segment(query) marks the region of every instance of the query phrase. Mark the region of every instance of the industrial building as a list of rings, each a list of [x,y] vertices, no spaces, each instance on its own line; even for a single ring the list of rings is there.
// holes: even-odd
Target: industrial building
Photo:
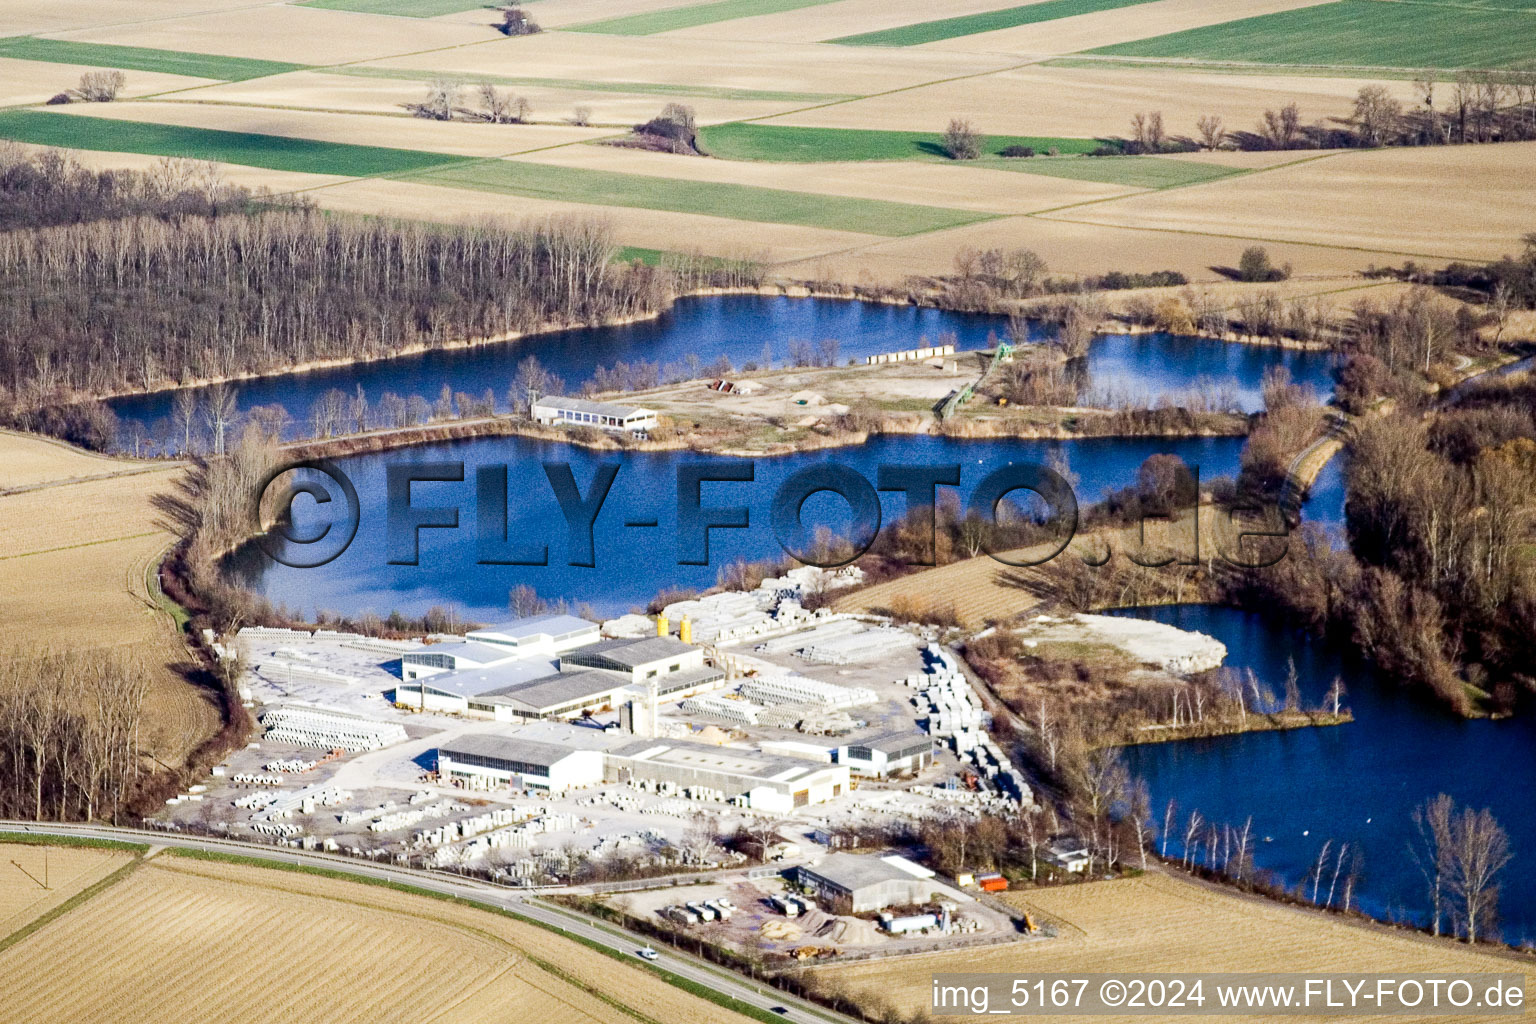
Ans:
[[[908,732],[893,732],[839,746],[835,760],[840,764],[846,764],[854,774],[883,778],[909,772],[920,772],[933,762],[933,739],[929,736]]]
[[[571,649],[596,642],[601,638],[598,624],[571,615],[557,614],[526,617],[468,632],[462,639],[428,645],[420,649],[403,652],[401,656],[402,679],[412,680],[429,676],[490,667],[513,661],[541,657],[547,660]]]
[[[457,779],[478,783],[509,783],[517,787],[545,789],[555,793],[599,784],[603,777],[603,755],[601,751],[494,734],[470,734],[445,743],[437,752],[438,772],[444,780]]]
[[[630,432],[642,432],[654,429],[658,423],[657,411],[644,408],[568,397],[551,396],[537,399],[531,406],[532,416],[537,423],[549,425],[565,424],[595,426],[607,430],[620,430]]]
[[[786,814],[799,807],[824,803],[849,791],[849,771],[845,765],[818,765],[799,759],[767,755],[748,750],[676,741],[660,742],[645,740],[612,750],[605,757],[605,778],[612,782],[630,783],[660,792],[678,792],[693,798],[737,802],[752,809]]]
[[[832,854],[814,866],[797,867],[797,882],[814,890],[824,903],[835,908],[846,901],[851,913],[878,912],[888,907],[925,903],[934,890],[929,880],[934,873],[902,857],[880,857],[850,854]]]
[[[511,720],[510,711],[498,715],[495,703],[487,697],[498,691],[510,689],[558,674],[558,662],[549,658],[521,658],[513,657],[487,666],[453,672],[435,673],[402,680],[395,688],[395,703],[421,710],[455,714],[475,714]]]
[[[519,656],[517,652],[468,640],[430,644],[421,649],[401,653],[401,675],[404,680],[414,680],[430,676],[486,667],[507,661],[516,660]]]
[[[536,654],[552,656],[601,640],[599,624],[568,614],[551,614],[526,617],[472,631],[464,636],[467,641],[505,648],[514,648],[522,655]]]
[[[657,696],[679,699],[717,687],[724,679],[723,671],[705,665],[703,649],[665,635],[642,638],[618,638],[602,640],[563,654],[561,666],[581,666],[593,669],[625,674],[630,682],[647,688],[654,684]]]

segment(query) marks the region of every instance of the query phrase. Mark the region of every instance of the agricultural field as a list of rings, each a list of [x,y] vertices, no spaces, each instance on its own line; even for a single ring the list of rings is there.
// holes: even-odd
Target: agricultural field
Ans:
[[[476,10],[485,10],[487,18],[494,18],[497,7],[482,0],[304,0],[296,6],[361,13],[417,18],[430,18]]]
[[[612,959],[544,931],[498,915],[373,886],[278,870],[200,861],[168,853],[144,862],[129,875],[0,954],[0,996],[12,1021],[164,1021],[167,1007],[197,1006],[201,1020],[299,1020],[323,1006],[326,1021],[376,1023],[532,1019],[562,1024],[629,1024],[643,1022],[744,1024],[745,1019],[697,999],[638,969],[621,969]],[[38,961],[53,965],[43,978],[24,966]]]
[[[126,848],[121,851],[81,846],[36,846],[7,842],[0,844],[0,907],[0,943],[4,943],[19,930],[130,862],[131,855]]]
[[[175,764],[219,727],[216,707],[177,671],[188,655],[170,619],[148,588],[154,566],[172,538],[159,524],[152,497],[169,489],[180,468],[176,463],[148,463],[90,455],[56,441],[0,431],[0,559],[8,582],[0,591],[0,647],[28,646],[44,636],[52,643],[83,648],[104,644],[140,647],[160,670],[152,678],[145,704],[143,746],[167,764]]]
[[[902,46],[918,45],[1121,8],[1144,3],[1149,0],[1040,0],[1034,3],[992,11],[917,23],[889,29],[840,37],[828,41],[847,45]]]
[[[836,0],[717,0],[713,2],[668,8],[652,12],[633,14],[568,26],[569,31],[622,35],[649,35],[759,15],[782,13],[834,2]]]
[[[987,219],[984,213],[870,199],[836,197],[723,182],[700,182],[598,170],[567,168],[556,174],[540,164],[512,160],[481,162],[419,172],[408,176],[409,180],[451,188],[463,188],[597,206],[623,206],[837,230],[887,236],[911,235]]]
[[[1212,236],[1262,238],[1272,241],[1312,242],[1441,259],[1492,259],[1514,250],[1524,225],[1531,221],[1530,190],[1524,183],[1536,169],[1536,142],[1503,145],[1351,151],[1285,165],[1263,173],[1214,182],[1189,193],[1174,191],[1128,198],[1059,215],[1072,221],[1165,231],[1198,232]]]
[[[853,990],[877,992],[910,1012],[929,1005],[934,972],[1029,972],[1047,974],[1082,972],[1174,973],[1198,964],[1201,972],[1244,972],[1519,973],[1527,961],[1468,951],[1465,947],[1374,927],[1363,927],[1320,914],[1220,891],[1186,879],[1159,873],[1140,877],[1005,894],[1002,899],[1059,930],[1053,940],[922,957],[902,971],[885,962],[820,969],[818,973]],[[1051,1017],[1064,1022],[1126,1022],[1141,1019],[1133,1016],[1064,1016]],[[1489,1018],[1462,1014],[1438,1019],[1473,1024]],[[1160,1018],[1169,1021],[1204,1019],[1179,1015]],[[1319,1016],[1286,1019],[1317,1021],[1337,1019]]]
[[[0,39],[0,57],[40,62],[80,65],[186,76],[211,80],[238,81],[299,70],[303,65],[280,61],[262,60],[132,46],[27,37]]]
[[[452,156],[380,147],[360,146],[282,136],[114,119],[20,111],[0,112],[0,136],[21,142],[58,147],[116,151],[185,158],[316,174],[359,176],[408,172],[451,162]]]
[[[1529,157],[1509,146],[1376,153],[1248,152],[1093,158],[1080,155],[1129,136],[1134,114],[1160,112],[1169,139],[1189,146],[1203,117],[1219,116],[1227,133],[1252,133],[1265,113],[1296,102],[1306,126],[1347,124],[1360,87],[1380,83],[1405,107],[1420,102],[1392,40],[1416,33],[1444,43],[1442,67],[1468,46],[1497,64],[1522,42],[1488,43],[1492,20],[1514,41],[1531,7],[1483,0],[1456,8],[1467,24],[1435,29],[1448,6],[1360,0],[1251,0],[1240,8],[1207,0],[959,0],[941,13],[912,0],[775,1],[543,0],[529,9],[547,31],[518,39],[499,35],[493,10],[469,0],[326,0],[252,7],[212,0],[197,11],[154,4],[143,17],[106,23],[72,2],[49,9],[26,0],[0,50],[0,97],[18,105],[0,114],[0,138],[77,152],[88,166],[144,166],[165,155],[220,162],[233,183],[302,193],[323,208],[414,217],[600,215],[614,222],[619,244],[653,252],[683,247],[721,256],[758,252],[775,272],[887,284],[945,271],[962,248],[1035,248],[1057,273],[1176,269],[1204,282],[1218,277],[1210,248],[1262,244],[1303,276],[1348,274],[1374,262],[1498,255],[1520,234]],[[668,102],[692,107],[706,158],[598,146],[655,117]],[[117,103],[41,107],[92,67],[122,67],[128,78]],[[1328,58],[1267,44],[1272,24],[1297,34],[1292,47],[1356,47],[1382,69],[1296,67]],[[941,134],[951,118],[966,118],[984,138],[982,158],[959,167],[944,154]],[[491,124],[478,117],[483,85],[505,90],[530,104],[525,124]],[[452,121],[410,116],[439,78],[459,85]],[[1343,20],[1357,19],[1374,42],[1330,42]],[[1430,189],[1444,190],[1422,217],[1399,215]],[[1034,157],[1002,158],[1008,145],[1031,146]],[[1469,199],[1465,181],[1485,190]]]
[[[776,124],[736,122],[701,129],[701,143],[709,155],[728,160],[754,160],[799,163],[842,161],[905,160],[950,161],[941,134],[934,132],[892,131],[807,127]],[[1026,136],[986,136],[979,140],[983,157],[996,157],[1006,146],[1027,146],[1042,154],[1053,148],[1064,154],[1090,152],[1100,144],[1094,139]]]
[[[1121,56],[1239,61],[1265,64],[1337,66],[1360,65],[1405,68],[1484,67],[1536,67],[1530,41],[1536,28],[1536,10],[1525,4],[1402,3],[1395,0],[1336,0],[1330,3],[1239,20],[1093,49],[1093,53]]]

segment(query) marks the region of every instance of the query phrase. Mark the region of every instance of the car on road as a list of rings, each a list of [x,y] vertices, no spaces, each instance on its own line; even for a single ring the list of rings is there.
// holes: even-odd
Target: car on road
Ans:
[[[771,1007],[771,1012],[781,1015],[787,1016],[789,1012],[788,1008],[781,1006]]]
[[[641,958],[648,961],[654,961],[658,959],[658,954],[656,950],[649,946],[636,951],[636,955]]]

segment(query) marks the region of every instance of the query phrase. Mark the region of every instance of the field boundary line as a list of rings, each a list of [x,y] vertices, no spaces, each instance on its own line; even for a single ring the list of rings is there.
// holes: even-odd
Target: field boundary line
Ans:
[[[51,488],[75,485],[159,472],[180,467],[180,462],[172,465],[137,467],[111,472],[37,483],[10,488],[0,489],[0,498],[46,490]]]
[[[164,532],[158,529],[141,533],[83,542],[51,548],[0,556],[0,561],[12,560],[83,548],[115,543],[157,535]]]
[[[1185,188],[1194,188],[1234,179],[1301,165],[1342,155],[1345,151],[1328,151],[1314,154],[1266,167],[1235,168],[1229,173],[1206,179],[1158,186],[1136,187],[1137,191],[1125,194],[1079,201],[1025,214],[1029,216],[1050,219],[1047,215],[1058,212],[1123,200],[1140,195]],[[1101,159],[1116,159],[1110,157]]]
[[[53,908],[0,939],[0,952],[20,943],[30,936],[107,889],[124,880],[143,863],[143,853],[136,853],[131,860],[108,875],[83,889]]]

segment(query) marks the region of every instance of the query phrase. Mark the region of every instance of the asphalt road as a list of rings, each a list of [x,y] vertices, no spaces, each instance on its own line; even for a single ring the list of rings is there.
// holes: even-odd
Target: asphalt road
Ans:
[[[546,902],[523,891],[441,873],[366,862],[330,854],[154,831],[81,824],[0,821],[0,832],[44,836],[69,836],[236,854],[247,857],[322,868],[359,877],[390,880],[512,912],[559,931],[634,957],[636,969],[646,968],[635,952],[649,944],[648,940],[615,926]],[[662,946],[654,965],[692,982],[764,1010],[788,1009],[782,1019],[853,1024],[854,1019],[814,1005],[782,992],[758,985],[727,970]]]

